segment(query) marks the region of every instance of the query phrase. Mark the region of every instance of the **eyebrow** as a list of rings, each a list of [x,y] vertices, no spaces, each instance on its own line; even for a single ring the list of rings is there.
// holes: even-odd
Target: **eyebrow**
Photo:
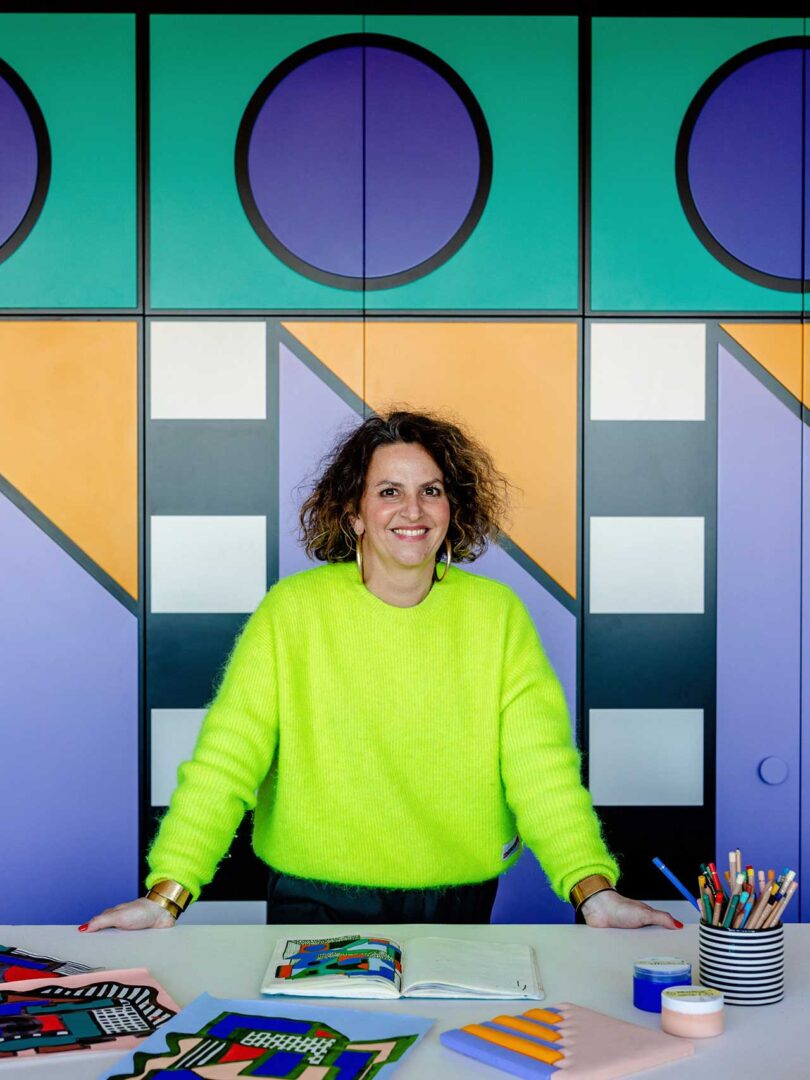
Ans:
[[[402,486],[401,481],[389,480],[381,480],[375,485],[376,487],[385,486]],[[436,477],[423,483],[419,486],[427,486],[438,483],[443,485],[443,479],[440,477]]]

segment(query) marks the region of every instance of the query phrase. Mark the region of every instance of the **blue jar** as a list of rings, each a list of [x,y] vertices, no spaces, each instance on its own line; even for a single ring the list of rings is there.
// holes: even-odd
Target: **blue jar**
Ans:
[[[634,964],[633,993],[633,1003],[635,1007],[645,1011],[657,1013],[661,1012],[661,992],[669,987],[691,984],[691,963],[680,958],[667,956],[641,958]]]

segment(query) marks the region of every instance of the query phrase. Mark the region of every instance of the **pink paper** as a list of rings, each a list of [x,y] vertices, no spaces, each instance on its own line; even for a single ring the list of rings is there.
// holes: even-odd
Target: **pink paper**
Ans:
[[[0,1005],[4,1006],[0,1018],[0,1060],[41,1059],[63,1052],[123,1052],[133,1048],[179,1011],[179,1007],[145,968],[91,972],[63,977],[53,976],[0,985]],[[87,1007],[75,1009],[77,1003]]]

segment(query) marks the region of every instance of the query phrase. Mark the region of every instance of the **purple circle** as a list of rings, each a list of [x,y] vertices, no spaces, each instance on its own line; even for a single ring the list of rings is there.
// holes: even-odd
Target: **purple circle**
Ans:
[[[38,179],[38,153],[35,129],[26,107],[15,89],[4,76],[0,75],[0,247],[7,243],[22,223],[32,202]]]
[[[319,43],[290,58],[264,81],[245,113],[237,142],[237,180],[245,209],[258,233],[273,251],[300,272],[326,283],[351,288],[389,287],[424,275],[449,258],[474,228],[486,203],[491,175],[491,146],[482,113],[466,85],[442,61],[413,44],[380,35],[349,35]]]
[[[676,167],[680,195],[686,214],[700,239],[718,259],[741,276],[768,286],[797,292],[801,287],[804,263],[802,229],[803,210],[804,94],[803,66],[805,62],[806,38],[788,38],[764,43],[742,53],[725,64],[704,84],[687,111],[679,138]]]

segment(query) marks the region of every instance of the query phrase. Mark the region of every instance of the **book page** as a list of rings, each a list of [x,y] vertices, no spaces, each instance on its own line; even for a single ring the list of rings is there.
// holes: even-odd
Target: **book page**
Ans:
[[[537,969],[533,950],[529,945],[425,937],[411,939],[406,943],[402,994],[411,997],[433,997],[517,999],[542,999],[544,994]]]
[[[402,951],[398,943],[390,939],[357,934],[315,939],[281,939],[276,945],[261,987],[261,993],[366,998],[398,997],[401,989]]]

